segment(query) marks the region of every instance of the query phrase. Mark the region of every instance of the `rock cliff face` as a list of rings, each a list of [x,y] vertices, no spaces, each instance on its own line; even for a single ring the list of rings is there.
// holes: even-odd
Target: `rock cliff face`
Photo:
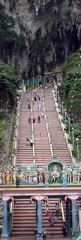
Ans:
[[[26,78],[29,77],[34,77],[39,74],[43,74],[45,70],[46,71],[51,71],[59,68],[67,58],[69,54],[75,51],[80,47],[81,43],[81,0],[0,0],[5,6],[5,10],[8,15],[12,15],[15,21],[15,31],[19,34],[23,33],[26,38],[26,48],[21,55],[15,52],[11,58],[8,58],[8,63],[14,67],[15,65],[19,71],[20,75]]]

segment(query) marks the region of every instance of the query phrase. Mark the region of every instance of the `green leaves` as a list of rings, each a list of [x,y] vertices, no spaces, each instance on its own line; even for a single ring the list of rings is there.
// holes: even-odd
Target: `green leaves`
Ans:
[[[20,34],[17,39],[17,46],[18,50],[22,52],[22,51],[26,49],[26,37],[22,34]]]
[[[8,16],[5,12],[5,8],[4,5],[0,4],[0,58],[6,60],[8,56],[12,57],[13,52],[17,52],[21,54],[24,49],[25,51],[26,47],[26,39],[24,35],[22,34],[18,35],[15,31],[14,28],[15,24],[14,20],[12,16]]]
[[[17,71],[15,70],[10,66],[6,64],[1,61],[0,62],[0,98],[2,98],[5,103],[6,99],[6,98],[10,100],[10,105],[13,105],[17,94],[17,90],[21,84],[22,82],[21,78],[20,80],[19,77],[17,75]]]
[[[64,92],[63,99],[66,105],[67,110],[70,112],[70,116],[72,115],[74,116],[74,120],[77,121],[81,119],[81,61],[80,54],[81,53],[77,52],[73,54],[69,56],[69,57],[64,65],[62,71],[63,69],[63,80],[61,88],[62,88]]]

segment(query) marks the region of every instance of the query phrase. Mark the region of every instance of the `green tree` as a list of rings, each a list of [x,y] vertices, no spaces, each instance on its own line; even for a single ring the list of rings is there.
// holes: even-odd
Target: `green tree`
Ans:
[[[13,106],[17,93],[17,89],[18,89],[22,82],[22,81],[18,76],[17,71],[12,68],[12,67],[7,64],[3,63],[5,62],[0,61],[0,100],[1,98],[4,103],[8,101],[9,103],[9,105]]]
[[[0,2],[0,58],[2,58],[6,59],[8,57],[6,56],[12,54],[13,49],[14,50],[17,40],[17,35],[15,31],[13,29],[15,25],[14,18],[13,20],[12,16],[8,16],[5,12],[5,9],[4,4],[3,6]]]
[[[14,20],[12,16],[8,16],[5,12],[5,7],[0,2],[0,58],[4,59],[7,63],[7,57],[9,56],[11,57],[13,53],[18,51],[19,52],[24,51],[22,50],[26,49],[26,39],[24,35],[22,34],[18,35],[15,31],[14,29],[15,25],[15,24]]]
[[[74,116],[74,119],[77,123],[77,121],[81,121],[81,59],[80,54],[81,53],[77,52],[75,53],[74,53],[70,56],[68,58],[62,69],[63,71],[63,79],[61,87],[62,91],[61,90],[61,95],[62,99],[65,103],[68,112],[69,110],[71,117]]]
[[[76,52],[69,56],[62,69],[63,73],[63,77],[61,86],[59,88],[61,100],[65,103],[63,104],[70,118],[70,123],[71,131],[70,138],[70,142],[73,143],[73,131],[74,131],[74,142],[73,157],[74,155],[77,159],[77,144],[76,140],[78,137],[79,141],[78,143],[79,145],[79,161],[81,158],[81,54],[80,50]],[[67,133],[69,129],[68,120],[66,125],[67,131]],[[71,129],[75,129],[73,130]]]

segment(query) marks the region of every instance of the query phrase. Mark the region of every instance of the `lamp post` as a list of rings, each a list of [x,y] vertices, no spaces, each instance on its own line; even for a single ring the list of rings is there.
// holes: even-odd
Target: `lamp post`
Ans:
[[[68,118],[69,122],[69,137],[70,135],[70,118]]]
[[[34,76],[33,78],[33,88],[34,86]]]
[[[79,138],[76,138],[77,144],[77,158],[79,161],[79,145],[78,147]]]
[[[41,75],[39,75],[39,84],[41,81]]]
[[[74,128],[72,126],[72,141],[74,147]]]
[[[62,103],[62,119],[63,117],[63,101]]]
[[[55,79],[54,81],[54,91],[55,89]]]
[[[38,86],[39,84],[39,74],[38,76]]]
[[[66,125],[66,109],[64,109],[65,115],[65,127]]]
[[[57,102],[57,87],[56,82],[54,87],[56,100]]]
[[[59,91],[57,91],[57,101],[59,105]]]

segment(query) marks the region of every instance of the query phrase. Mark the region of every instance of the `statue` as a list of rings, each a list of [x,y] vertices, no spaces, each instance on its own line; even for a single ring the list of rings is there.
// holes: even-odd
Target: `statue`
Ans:
[[[12,172],[12,182],[15,186],[16,182],[16,176],[15,167]]]
[[[55,165],[54,164],[53,171],[51,174],[53,183],[54,182],[55,182],[59,179],[60,175],[60,171],[59,173],[57,166]]]
[[[6,176],[6,184],[9,185],[10,183],[10,169],[8,167],[6,170],[6,174],[5,172]]]
[[[48,184],[49,178],[49,174],[47,170],[45,173],[45,183]]]
[[[72,181],[73,174],[72,173],[72,168],[68,168],[68,182],[71,183]]]
[[[62,172],[62,179],[61,177],[63,185],[66,185],[67,181],[66,171],[65,167]]]
[[[39,168],[37,170],[37,181],[38,183],[42,183],[42,170],[43,169]]]
[[[0,186],[2,183],[2,173],[0,168]]]

